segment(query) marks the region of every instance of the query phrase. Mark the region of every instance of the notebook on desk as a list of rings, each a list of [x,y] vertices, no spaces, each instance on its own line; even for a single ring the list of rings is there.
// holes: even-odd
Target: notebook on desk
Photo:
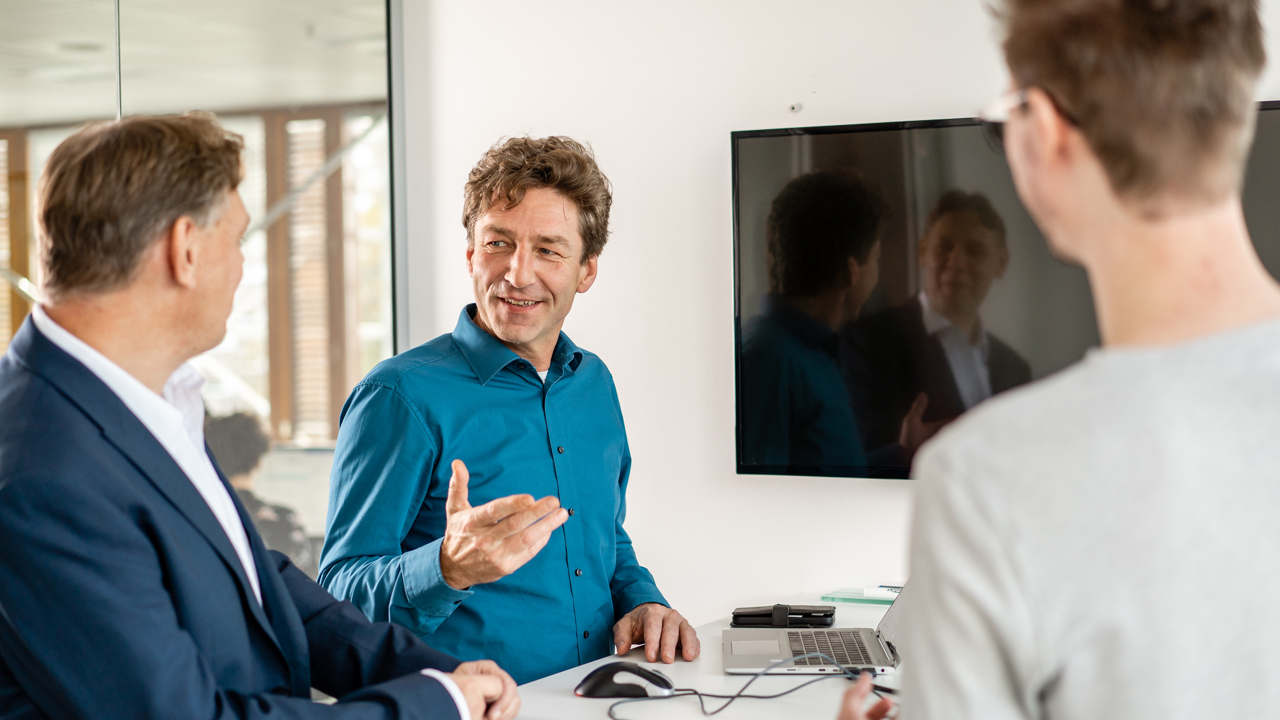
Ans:
[[[900,660],[893,642],[898,636],[903,610],[903,601],[907,594],[905,587],[875,629],[865,628],[835,628],[825,629],[803,628],[731,628],[724,631],[722,637],[722,651],[725,674],[756,674],[777,663],[767,674],[837,674],[848,670],[854,672],[872,670],[879,674],[894,672]],[[820,657],[790,659],[817,652],[830,656],[836,662]]]

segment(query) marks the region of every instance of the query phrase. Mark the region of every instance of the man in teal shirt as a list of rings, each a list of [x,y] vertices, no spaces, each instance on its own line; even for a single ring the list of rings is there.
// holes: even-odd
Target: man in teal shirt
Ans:
[[[769,293],[763,298],[760,314],[743,324],[741,359],[740,428],[742,464],[752,471],[795,474],[855,474],[874,477],[901,477],[915,448],[937,428],[921,422],[926,401],[921,397],[906,415],[892,420],[901,426],[898,442],[871,448],[863,447],[858,425],[869,418],[857,418],[839,366],[837,328],[856,319],[878,282],[884,202],[875,188],[844,172],[822,171],[805,174],[791,180],[772,202],[767,222]]]
[[[371,618],[398,622],[458,658],[493,658],[522,683],[567,669],[644,642],[649,662],[696,659],[700,646],[691,625],[667,605],[650,572],[639,564],[623,524],[631,460],[617,394],[610,373],[600,358],[577,347],[561,330],[575,295],[592,287],[606,237],[611,191],[589,150],[567,137],[515,138],[492,148],[472,171],[465,189],[464,223],[468,233],[467,261],[477,301],[463,310],[455,330],[380,364],[354,390],[343,410],[331,482],[329,518],[319,580],[332,593],[357,605]]]

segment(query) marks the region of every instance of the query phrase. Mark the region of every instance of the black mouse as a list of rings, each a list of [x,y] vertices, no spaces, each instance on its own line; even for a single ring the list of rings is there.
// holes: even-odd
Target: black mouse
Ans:
[[[619,661],[602,665],[586,675],[575,689],[575,694],[581,697],[596,698],[656,697],[665,697],[674,695],[674,685],[668,677],[661,673],[632,662]]]

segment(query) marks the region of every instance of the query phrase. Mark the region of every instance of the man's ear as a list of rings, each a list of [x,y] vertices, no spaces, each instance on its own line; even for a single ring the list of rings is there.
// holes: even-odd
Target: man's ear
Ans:
[[[197,285],[201,246],[199,242],[200,228],[190,216],[181,216],[173,223],[167,235],[162,241],[165,245],[170,275],[174,283],[185,289],[194,289]]]
[[[473,267],[472,263],[475,250],[474,241],[468,243],[465,256],[468,275],[473,275]]]
[[[849,276],[848,288],[852,288],[856,286],[863,271],[863,267],[854,256],[847,257],[847,264]]]
[[[999,261],[998,268],[995,274],[996,279],[1002,278],[1007,270],[1010,260],[1010,254],[1007,245],[1003,245],[998,248]]]
[[[1069,136],[1074,132],[1079,132],[1062,116],[1053,100],[1041,88],[1033,87],[1027,90],[1027,114],[1032,130],[1028,137],[1034,138],[1029,149],[1033,153],[1035,161],[1050,166],[1071,160],[1072,149]]]
[[[577,287],[576,293],[586,293],[594,283],[596,279],[598,270],[598,256],[593,256],[586,261],[583,265],[583,273],[580,281]]]

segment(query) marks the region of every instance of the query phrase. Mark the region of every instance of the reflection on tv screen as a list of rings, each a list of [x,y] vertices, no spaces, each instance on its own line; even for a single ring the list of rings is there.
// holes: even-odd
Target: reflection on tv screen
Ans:
[[[996,396],[1045,377],[1080,360],[1100,340],[1085,272],[1056,258],[1017,197],[1005,159],[973,120],[945,121],[734,133],[738,452],[739,473],[906,478],[918,447],[952,421]],[[1274,275],[1280,267],[1280,207],[1266,197],[1280,177],[1280,115],[1268,105],[1262,112],[1245,186],[1244,209],[1259,255]]]

